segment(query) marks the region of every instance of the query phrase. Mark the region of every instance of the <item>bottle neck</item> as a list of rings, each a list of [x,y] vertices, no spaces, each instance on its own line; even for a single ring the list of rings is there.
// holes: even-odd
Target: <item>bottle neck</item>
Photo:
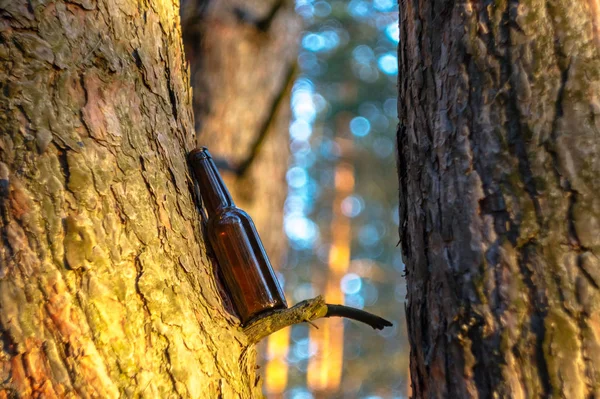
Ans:
[[[189,155],[188,159],[199,186],[201,197],[209,217],[215,215],[222,209],[235,206],[232,198],[220,175],[216,166],[211,156],[205,146],[201,148],[193,150]]]

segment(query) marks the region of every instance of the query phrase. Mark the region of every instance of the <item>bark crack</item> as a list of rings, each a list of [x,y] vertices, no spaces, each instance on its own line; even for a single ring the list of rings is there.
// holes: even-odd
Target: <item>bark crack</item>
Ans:
[[[521,123],[522,117],[518,103],[519,94],[517,91],[517,87],[522,84],[529,84],[525,82],[518,81],[517,71],[514,70],[513,65],[516,61],[512,56],[512,47],[509,43],[505,55],[501,74],[505,78],[502,80],[509,80],[513,83],[510,84],[508,100],[506,104],[506,113],[507,119],[506,126],[510,151],[517,160],[519,174],[524,185],[525,190],[533,204],[537,223],[540,228],[544,229],[544,219],[539,200],[527,151],[523,130],[528,128]],[[518,6],[518,0],[511,0],[506,9],[501,26],[505,38],[510,44],[511,36],[510,27],[514,27],[517,22],[513,20],[517,15],[511,15],[511,8]],[[518,73],[526,73],[524,70]]]
[[[541,397],[549,397],[551,389],[548,367],[544,354],[543,345],[546,333],[545,329],[544,320],[547,315],[547,299],[544,295],[545,291],[544,287],[538,287],[533,279],[536,274],[528,265],[532,264],[530,254],[536,252],[538,244],[535,240],[531,240],[520,249],[517,260],[519,268],[523,277],[523,281],[529,292],[531,317],[529,319],[529,327],[535,338],[534,355],[536,360],[538,376],[542,386],[543,391]]]
[[[167,337],[163,334],[159,334],[166,340],[167,345],[164,350],[164,353],[167,364],[166,363],[165,368],[167,375],[168,375],[173,387],[173,390],[179,398],[183,398],[182,394],[178,391],[177,382],[177,381],[172,371],[170,354],[169,352],[170,342]]]
[[[588,282],[596,289],[600,289],[600,285],[588,270],[587,271],[583,264],[582,254],[579,254],[577,258],[577,265],[579,269]]]
[[[160,203],[157,195],[149,180],[147,175],[148,171],[145,163],[145,159],[140,154],[139,159],[141,170],[141,176],[147,190],[154,201],[153,212],[154,210],[154,215],[157,226],[156,225],[159,238],[164,238],[166,228],[160,221],[160,217],[159,213],[162,205]],[[169,166],[166,168],[170,170]]]
[[[171,110],[175,120],[178,121],[179,117],[178,116],[177,97],[174,89],[173,88],[173,84],[171,78],[171,73],[170,68],[168,64],[168,59],[166,67],[165,65],[166,82],[171,108]]]
[[[134,263],[136,269],[136,273],[135,286],[136,292],[142,303],[142,306],[145,312],[150,320],[151,312],[147,300],[145,296],[140,287],[140,280],[144,272],[142,263],[140,257],[143,253],[143,249],[135,258]]]
[[[57,147],[58,153],[58,159],[61,171],[63,175],[65,183],[65,190],[69,191],[68,186],[70,181],[70,177],[71,173],[70,172],[67,154],[67,150],[66,149],[62,149]]]
[[[562,57],[557,43],[555,46],[555,57],[557,60],[557,66],[561,73],[561,78],[557,93],[555,104],[555,114],[552,122],[550,136],[550,142],[548,141],[544,142],[544,147],[551,157],[553,164],[553,170],[557,179],[559,186],[568,191],[571,191],[570,182],[561,175],[560,168],[560,164],[559,157],[554,147],[559,134],[560,127],[559,122],[564,114],[563,104],[564,100],[564,91],[569,78],[569,73],[572,65],[572,61],[569,57],[566,68],[562,69],[561,70],[559,58]],[[564,178],[567,184],[560,184]]]
[[[7,266],[13,258],[15,254],[14,248],[12,246],[9,239],[8,226],[10,223],[9,198],[10,192],[9,179],[2,179],[0,182],[0,216],[2,223],[2,227],[0,233],[3,245],[2,257],[0,267],[0,278],[5,277],[7,270]]]

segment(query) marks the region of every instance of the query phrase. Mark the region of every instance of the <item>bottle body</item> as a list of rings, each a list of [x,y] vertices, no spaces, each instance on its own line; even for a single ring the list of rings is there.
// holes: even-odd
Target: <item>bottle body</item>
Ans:
[[[194,174],[199,185],[200,193],[208,215],[207,234],[220,268],[227,290],[243,324],[264,312],[287,307],[283,292],[279,284],[254,224],[248,214],[235,206],[228,191],[223,182],[214,163],[207,150],[203,148],[192,152],[189,158]]]
[[[284,296],[255,227],[247,213],[238,208],[226,208],[208,221],[207,232],[209,240],[221,268],[224,280],[243,325],[263,312],[287,307]]]

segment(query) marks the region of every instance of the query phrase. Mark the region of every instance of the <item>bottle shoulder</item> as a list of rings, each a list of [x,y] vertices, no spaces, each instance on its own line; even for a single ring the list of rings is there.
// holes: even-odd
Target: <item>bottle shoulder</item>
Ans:
[[[215,215],[210,217],[208,221],[209,226],[211,225],[234,224],[242,222],[248,222],[252,223],[251,217],[243,210],[239,208],[235,207],[227,207],[229,208],[224,208],[218,211]]]
[[[222,219],[230,217],[236,217],[250,218],[250,216],[243,210],[239,208],[234,206],[235,207],[228,207],[220,209],[211,219]]]

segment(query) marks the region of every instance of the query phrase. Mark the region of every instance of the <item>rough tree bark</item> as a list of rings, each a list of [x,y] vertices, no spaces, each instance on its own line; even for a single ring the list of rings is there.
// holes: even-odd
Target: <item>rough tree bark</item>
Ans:
[[[175,2],[159,0],[136,2],[111,0],[33,1],[7,0],[0,1],[0,255],[0,330],[3,345],[0,354],[0,397],[204,397],[260,397],[260,387],[255,369],[255,351],[223,305],[203,243],[184,155],[194,146],[190,84],[180,34],[178,7]]]
[[[411,348],[411,376],[414,397],[501,397],[524,398],[544,397],[585,398],[600,396],[600,197],[600,139],[600,14],[597,0],[556,0],[440,1],[404,0],[400,2],[400,65],[398,153],[400,188],[401,239],[408,283],[407,315]]]

